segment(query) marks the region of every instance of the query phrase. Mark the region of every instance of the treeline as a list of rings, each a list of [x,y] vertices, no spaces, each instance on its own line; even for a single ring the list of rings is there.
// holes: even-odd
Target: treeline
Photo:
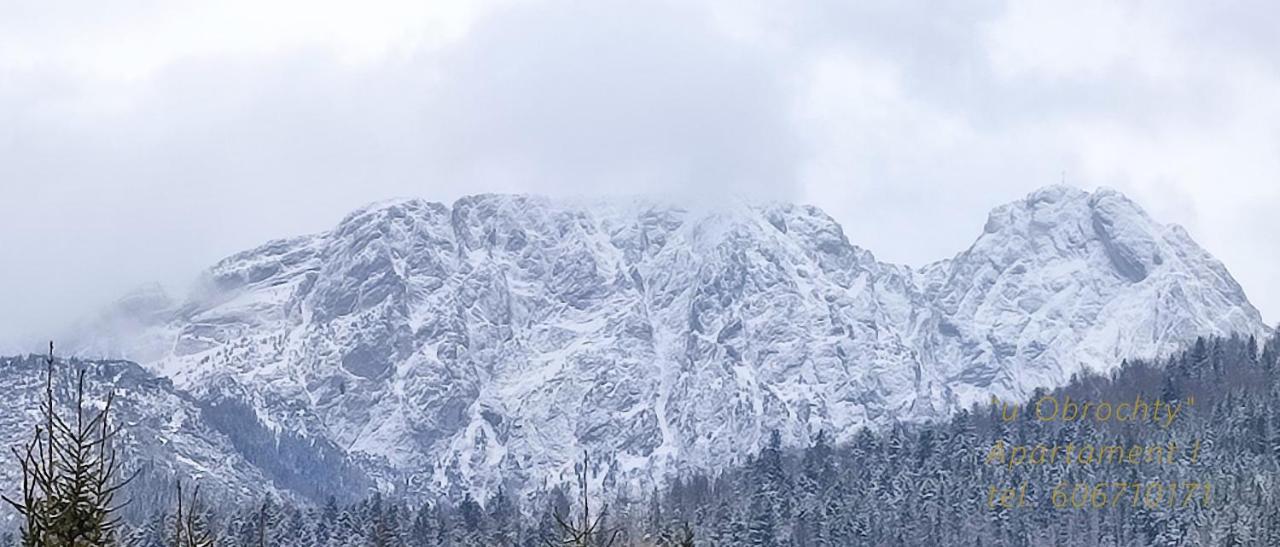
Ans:
[[[604,504],[597,505],[593,496],[585,496],[588,461],[579,467],[577,497],[572,498],[560,487],[541,497],[545,503],[537,518],[528,518],[514,498],[500,492],[483,504],[467,496],[455,504],[446,500],[409,506],[377,494],[356,503],[340,505],[332,497],[319,507],[299,507],[267,499],[254,507],[243,507],[224,517],[218,545],[237,546],[321,547],[392,546],[421,547],[454,546],[608,546],[661,545],[675,547],[692,547],[692,531],[686,527],[677,527],[647,536],[626,518],[619,518]],[[174,516],[158,513],[127,536],[128,544],[143,547],[168,547],[175,523]],[[209,513],[207,519],[216,519],[217,515]]]
[[[1262,348],[1251,338],[1198,339],[1188,350],[1163,362],[1129,361],[1110,375],[1083,375],[1052,394],[1059,400],[1134,401],[1137,396],[1168,401],[1195,399],[1195,404],[1168,427],[1134,422],[1004,420],[997,406],[978,406],[941,424],[896,427],[878,434],[862,430],[846,446],[832,447],[821,434],[813,446],[798,452],[782,451],[774,441],[749,465],[714,477],[696,476],[676,483],[659,501],[660,519],[694,522],[696,535],[708,545],[803,546],[887,545],[1042,546],[1078,545],[1135,546],[1202,546],[1280,545],[1280,468],[1280,363],[1280,338],[1273,338]],[[985,462],[993,444],[1164,445],[1193,446],[1197,439],[1202,446],[1194,463],[1184,450],[1173,463],[1145,462],[1135,465],[1082,465],[1065,461],[1013,467]],[[1147,499],[1098,506],[1090,500],[1054,499],[1053,490],[1064,486],[1069,495],[1077,485],[1087,485],[1090,498],[1098,485],[1149,483],[1212,484],[1213,494],[1208,503],[1147,503]],[[992,501],[989,489],[1017,487],[1026,484],[1024,506],[1006,507]],[[1026,401],[1020,415],[1034,417],[1034,403],[1049,392],[1040,391]]]
[[[668,489],[637,499],[586,490],[584,461],[578,483],[524,501],[501,492],[487,500],[443,500],[411,505],[376,495],[356,503],[298,507],[275,499],[222,512],[188,505],[184,518],[173,514],[173,508],[157,508],[152,517],[118,532],[118,541],[149,547],[171,546],[183,521],[225,546],[459,546],[632,545],[831,546],[872,545],[1051,546],[1057,545],[1182,546],[1280,545],[1280,398],[1280,336],[1264,342],[1239,337],[1198,340],[1182,353],[1159,362],[1131,361],[1107,375],[1085,374],[1052,393],[1059,399],[1123,402],[1136,400],[1196,401],[1166,427],[1148,422],[1004,420],[997,406],[976,406],[942,423],[895,426],[884,431],[861,430],[839,445],[826,432],[817,433],[811,446],[800,450],[784,449],[777,434],[747,464],[712,475],[694,474],[674,480]],[[1183,452],[1172,462],[1143,462],[1131,465],[1080,465],[1064,461],[1012,467],[984,461],[997,441],[1011,445],[1064,444],[1201,446],[1194,460]],[[1096,485],[1154,483],[1212,485],[1212,494],[1186,504],[1138,496],[1100,504],[1090,500]],[[993,502],[992,488],[1022,488],[1015,507]],[[1032,416],[1042,390],[1023,402],[1023,416]],[[1054,495],[1055,488],[1070,493],[1085,484],[1085,497]]]

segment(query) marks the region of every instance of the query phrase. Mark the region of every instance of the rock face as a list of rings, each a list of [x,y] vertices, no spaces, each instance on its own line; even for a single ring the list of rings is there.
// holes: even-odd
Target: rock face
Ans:
[[[747,457],[776,428],[789,442],[804,442],[821,428],[847,439],[861,426],[938,417],[990,396],[1023,396],[1035,387],[1060,384],[1082,369],[1107,370],[1123,358],[1170,352],[1197,335],[1265,332],[1260,316],[1222,265],[1197,246],[1180,227],[1159,224],[1119,193],[1050,187],[993,211],[974,246],[950,259],[916,269],[883,263],[846,239],[838,223],[814,207],[779,204],[696,211],[647,202],[574,203],[511,195],[471,195],[451,205],[414,200],[377,204],[353,213],[328,232],[276,242],[227,258],[207,271],[200,288],[178,305],[149,297],[146,317],[85,342],[79,352],[136,358],[205,404],[232,405],[270,430],[328,446],[396,485],[435,491],[491,491],[503,480],[527,489],[570,476],[575,455],[592,450],[610,480],[646,483],[685,467],[714,467]]]

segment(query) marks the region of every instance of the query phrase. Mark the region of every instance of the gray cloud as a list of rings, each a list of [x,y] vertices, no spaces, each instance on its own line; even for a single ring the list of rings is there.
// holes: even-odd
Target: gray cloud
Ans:
[[[1271,321],[1280,310],[1280,252],[1267,242],[1280,225],[1272,210],[1280,201],[1279,47],[1269,30],[1280,11],[1266,4],[1238,3],[1208,12],[1192,1],[1157,11],[1105,2],[1050,4],[883,2],[789,4],[709,1],[700,3],[544,2],[487,5],[439,4],[445,15],[419,13],[417,4],[386,2],[384,16],[322,13],[289,27],[288,9],[265,10],[277,26],[249,26],[254,5],[127,6],[103,18],[34,11],[0,25],[14,40],[0,46],[0,285],[0,348],[26,347],[67,320],[97,308],[137,284],[158,279],[174,288],[220,257],[271,238],[325,229],[359,204],[402,194],[445,200],[482,190],[572,194],[664,193],[692,200],[729,194],[815,203],[843,221],[851,238],[889,260],[918,264],[954,254],[975,237],[989,208],[1067,175],[1068,182],[1086,187],[1109,185],[1130,193],[1164,221],[1181,223],[1228,265]]]
[[[324,46],[305,46],[270,55],[231,54],[182,58],[125,87],[118,102],[97,94],[107,89],[52,67],[8,71],[2,93],[8,143],[0,151],[6,208],[2,242],[5,253],[26,257],[33,266],[0,273],[0,288],[12,313],[0,321],[0,329],[25,340],[106,303],[136,284],[158,279],[173,288],[222,256],[271,238],[322,230],[359,204],[402,194],[449,200],[466,193],[493,191],[574,194],[654,193],[794,196],[788,184],[797,159],[785,92],[771,66],[727,38],[707,31],[698,14],[673,6],[658,8],[599,3],[584,13],[567,4],[519,7],[483,20],[463,43],[427,52],[409,52],[350,67]]]
[[[475,30],[466,46],[445,54],[440,68],[445,77],[422,123],[449,128],[434,133],[440,163],[459,167],[455,178],[483,184],[494,179],[510,182],[515,190],[529,187],[586,192],[598,190],[679,192],[695,187],[728,189],[749,194],[780,190],[786,196],[796,165],[794,134],[788,118],[788,93],[776,75],[779,68],[764,50],[736,43],[708,31],[698,12],[687,8],[603,2],[522,9],[498,16]]]

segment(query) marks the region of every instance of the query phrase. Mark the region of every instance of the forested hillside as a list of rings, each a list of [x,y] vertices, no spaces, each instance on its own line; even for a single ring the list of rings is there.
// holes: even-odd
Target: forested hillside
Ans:
[[[1280,337],[1262,344],[1254,339],[1200,339],[1184,352],[1163,362],[1129,362],[1109,377],[1083,376],[1056,392],[1040,392],[1022,404],[1022,418],[1005,421],[1011,408],[986,405],[959,414],[943,424],[897,426],[883,432],[861,431],[849,446],[832,446],[825,435],[804,451],[783,450],[776,438],[748,464],[713,476],[686,476],[660,493],[620,492],[589,479],[590,521],[601,515],[598,532],[579,544],[652,545],[702,545],[815,546],[838,545],[1280,545],[1280,506],[1276,503],[1280,437],[1280,413],[1272,403],[1280,398]],[[410,504],[377,495],[350,506],[295,507],[273,500],[212,516],[224,545],[474,545],[545,545],[544,540],[561,541],[569,532],[556,519],[581,524],[581,492],[568,486],[522,502],[504,494],[488,500],[462,499]],[[990,459],[998,442],[1008,447],[1038,445],[1177,447],[1160,459],[1089,461],[1068,458],[1015,465]],[[1159,409],[1146,420],[1040,420],[1035,404],[1046,397],[1055,401],[1183,403],[1175,419],[1159,419]],[[171,521],[161,510],[134,535],[144,545],[164,545]],[[991,489],[1015,488],[1015,496],[1005,500]]]

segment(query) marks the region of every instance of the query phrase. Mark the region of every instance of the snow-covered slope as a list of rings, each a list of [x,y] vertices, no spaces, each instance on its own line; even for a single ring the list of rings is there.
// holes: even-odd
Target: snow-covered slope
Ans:
[[[153,496],[166,496],[172,492],[175,477],[199,484],[219,500],[252,501],[267,493],[290,495],[290,489],[273,487],[273,476],[254,465],[237,448],[237,440],[221,432],[210,420],[212,411],[174,387],[167,379],[157,378],[134,363],[121,361],[66,361],[59,359],[55,366],[55,398],[63,418],[73,416],[74,389],[78,371],[85,370],[86,412],[94,412],[102,408],[108,386],[115,390],[116,398],[109,415],[112,427],[119,429],[113,441],[122,465],[118,479],[134,476],[119,499],[140,498],[134,501],[150,501]],[[0,389],[5,395],[0,401],[0,446],[18,449],[31,441],[35,425],[42,423],[40,412],[45,384],[46,365],[43,357],[33,356],[0,358]],[[6,450],[4,464],[0,464],[0,490],[12,499],[19,499],[22,482],[17,456]],[[4,518],[13,518],[11,508],[5,505],[0,511]],[[138,507],[144,512],[155,507]]]
[[[1124,358],[1169,352],[1198,334],[1263,333],[1262,319],[1224,268],[1176,227],[1159,224],[1119,193],[1051,187],[994,210],[974,246],[954,257],[917,270],[884,263],[847,240],[838,224],[816,208],[781,204],[694,211],[654,202],[575,203],[526,196],[478,195],[448,205],[411,199],[377,204],[351,214],[329,232],[275,242],[225,259],[207,271],[200,288],[179,304],[149,292],[125,302],[146,312],[110,311],[104,325],[85,327],[79,353],[136,358],[200,400],[230,401],[252,411],[264,428],[330,444],[411,488],[490,490],[503,480],[527,487],[565,478],[583,447],[595,453],[611,480],[650,481],[687,466],[713,467],[744,458],[775,428],[793,443],[824,429],[846,439],[860,426],[940,416],[990,395],[1019,396],[1040,385],[1057,385],[1084,368],[1107,369]]]

